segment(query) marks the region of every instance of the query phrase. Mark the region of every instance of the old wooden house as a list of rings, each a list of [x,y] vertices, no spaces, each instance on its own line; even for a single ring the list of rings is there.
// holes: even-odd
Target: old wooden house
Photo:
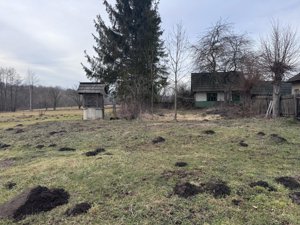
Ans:
[[[286,82],[293,84],[292,85],[292,94],[294,94],[299,95],[300,93],[300,72],[299,74],[293,77]]]
[[[194,105],[197,107],[203,108],[215,106],[223,102],[227,102],[238,103],[242,102],[244,95],[244,89],[245,79],[243,74],[238,72],[217,72],[213,73],[192,73],[191,78],[191,90],[194,97]],[[273,85],[271,81],[257,81],[251,89],[249,94],[252,99],[259,97],[263,97],[267,99],[271,99],[273,92]],[[291,95],[292,91],[292,85],[286,82],[282,82],[281,87],[281,96]],[[300,74],[298,79],[294,78],[293,88],[295,92],[299,88],[300,90]]]
[[[78,89],[78,94],[82,95],[83,101],[83,120],[91,120],[104,119],[104,98],[107,94],[107,86],[101,83],[89,82],[81,82]]]
[[[241,85],[243,77],[241,73],[235,72],[217,72],[215,73],[192,73],[191,78],[191,90],[194,96],[195,104],[196,107],[211,107],[217,105],[218,103],[226,101],[239,102],[241,97],[241,89],[242,89]]]

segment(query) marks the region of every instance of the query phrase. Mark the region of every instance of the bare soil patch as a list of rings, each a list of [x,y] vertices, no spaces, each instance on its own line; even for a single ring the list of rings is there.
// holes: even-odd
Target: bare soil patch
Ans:
[[[232,202],[232,204],[236,206],[240,206],[241,205],[243,201],[239,199],[233,199]]]
[[[51,144],[47,147],[52,148],[57,147],[57,144]]]
[[[257,136],[262,137],[266,136],[267,135],[263,132],[259,132],[258,131]]]
[[[208,130],[204,131],[205,134],[210,135],[214,135],[215,133],[215,131],[211,130]]]
[[[65,215],[69,217],[74,216],[76,216],[82,214],[86,214],[91,207],[91,204],[86,202],[78,204],[73,207],[69,209],[65,212]]]
[[[246,141],[240,141],[239,144],[241,147],[247,147],[250,146],[246,143],[244,142]]]
[[[4,188],[8,189],[9,190],[13,189],[17,184],[14,182],[6,182],[8,183],[4,184]]]
[[[275,179],[275,181],[281,184],[287,188],[291,190],[294,190],[300,188],[300,184],[295,178],[291,177],[279,177]]]
[[[58,206],[68,203],[69,195],[65,190],[61,189],[49,189],[46,187],[38,186],[31,189],[25,191],[11,200],[4,204],[0,206],[0,218],[5,218],[18,220],[22,219],[28,215],[37,214],[43,212],[49,211],[53,209]]]
[[[188,182],[182,183],[177,183],[173,190],[175,194],[181,197],[187,198],[198,194],[206,192],[212,195],[216,198],[224,198],[229,195],[231,194],[231,190],[229,186],[223,181],[209,181],[211,182],[204,183],[199,185],[199,186],[192,184]]]
[[[209,193],[211,194],[216,198],[225,198],[227,196],[231,194],[231,190],[229,186],[223,181],[211,181],[209,182],[204,184],[204,190]]]
[[[41,149],[45,147],[44,145],[37,145],[36,147],[37,149]]]
[[[175,165],[177,167],[186,167],[188,164],[189,163],[183,162],[176,162]]]
[[[166,141],[165,138],[159,136],[159,137],[154,138],[152,141],[153,145],[154,144],[162,143]]]
[[[101,153],[105,152],[105,149],[103,148],[99,148],[93,151],[86,152],[85,155],[88,157],[96,156]]]
[[[4,144],[5,143],[0,143],[0,149],[5,149],[11,146],[12,145]]]
[[[201,187],[195,185],[188,182],[184,183],[177,183],[173,190],[175,195],[178,195],[180,197],[186,198],[197,195],[198,194],[204,191],[200,188]]]
[[[4,131],[13,131],[15,129],[13,128],[8,128]]]
[[[63,134],[68,132],[66,130],[62,130],[60,131],[55,131],[49,132],[49,135],[52,136],[58,134]]]
[[[15,132],[15,134],[18,134],[26,132],[22,129],[16,129]]]
[[[254,187],[262,187],[271,192],[276,191],[277,191],[273,186],[269,185],[270,184],[265,181],[256,181],[258,182],[253,182],[248,185],[253,188]]]
[[[57,151],[64,152],[72,152],[76,151],[76,149],[68,147],[63,147],[61,148]]]
[[[295,192],[293,193],[292,193],[288,196],[292,199],[293,203],[300,205],[300,192]]]
[[[271,134],[271,137],[270,137],[272,141],[276,143],[277,144],[281,144],[289,142],[284,138],[280,136],[277,134]]]

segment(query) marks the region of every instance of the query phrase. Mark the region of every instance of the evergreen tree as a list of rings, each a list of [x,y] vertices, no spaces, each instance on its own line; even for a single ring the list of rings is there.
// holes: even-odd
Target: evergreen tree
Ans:
[[[88,77],[115,87],[121,101],[133,103],[136,107],[149,106],[159,91],[166,83],[166,70],[165,66],[161,64],[161,60],[166,56],[161,38],[163,32],[160,27],[161,19],[158,13],[158,2],[151,0],[117,0],[114,7],[105,0],[104,4],[110,20],[110,26],[107,26],[99,15],[95,21],[97,35],[93,35],[96,42],[94,48],[96,55],[91,57],[85,52],[89,66],[82,65]]]

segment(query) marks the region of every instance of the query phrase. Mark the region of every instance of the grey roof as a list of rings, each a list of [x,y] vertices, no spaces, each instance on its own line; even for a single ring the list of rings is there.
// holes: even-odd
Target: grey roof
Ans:
[[[191,89],[193,93],[197,92],[218,91],[223,91],[227,88],[226,87],[230,85],[231,90],[236,91],[241,90],[241,87],[243,79],[244,79],[241,73],[235,72],[217,72],[215,73],[192,73],[191,78]]]
[[[273,86],[272,81],[260,81],[260,82],[253,86],[253,87],[251,90],[251,94],[254,95],[262,95],[260,96],[272,95],[273,91]],[[292,85],[289,83],[282,82],[281,85],[281,95],[290,95],[292,91]]]
[[[78,93],[81,94],[99,94],[106,95],[108,93],[106,85],[101,83],[87,82],[83,82],[79,84]]]
[[[289,79],[287,82],[290,83],[300,82],[300,72],[299,74]]]

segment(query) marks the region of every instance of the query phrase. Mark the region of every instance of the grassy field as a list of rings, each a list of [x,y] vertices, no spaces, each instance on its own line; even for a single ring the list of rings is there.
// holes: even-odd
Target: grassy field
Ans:
[[[253,225],[272,224],[277,225],[300,224],[300,206],[292,202],[288,195],[293,192],[275,181],[276,177],[289,176],[300,179],[300,147],[299,124],[290,119],[281,119],[277,121],[253,118],[230,120],[213,117],[198,119],[200,115],[181,115],[181,121],[175,123],[161,117],[139,121],[108,121],[87,122],[81,120],[81,111],[66,111],[39,113],[22,112],[11,114],[0,114],[0,143],[12,145],[6,149],[0,149],[0,205],[30,187],[40,185],[52,188],[62,188],[70,193],[69,203],[44,213],[28,217],[16,223],[23,224],[148,224],[204,224]],[[207,191],[186,199],[175,195],[173,190],[176,184],[187,182],[197,185],[222,179],[228,185],[231,191],[225,198],[216,198]],[[75,217],[67,217],[63,214],[69,208],[80,202],[91,202],[93,207],[86,214]],[[271,191],[261,187],[250,187],[249,184],[260,180],[266,181],[278,191]],[[107,151],[94,157],[86,157],[84,153],[101,147]],[[278,144],[270,138],[270,134],[277,134],[287,139],[287,143]],[[167,140],[163,143],[153,145],[152,140],[159,135]],[[76,152],[58,152],[61,147],[76,148]],[[14,182],[18,184],[10,191],[5,188],[6,182]],[[179,168],[174,165],[179,161],[188,163],[187,167]],[[7,225],[15,223],[8,220],[0,220],[0,224]],[[242,140],[249,146],[244,148],[239,144]],[[216,134],[205,134],[206,130],[213,130]],[[264,132],[266,136],[258,136],[257,132]],[[44,148],[35,148],[39,145],[44,145]],[[58,145],[55,147],[47,147],[52,144]]]

